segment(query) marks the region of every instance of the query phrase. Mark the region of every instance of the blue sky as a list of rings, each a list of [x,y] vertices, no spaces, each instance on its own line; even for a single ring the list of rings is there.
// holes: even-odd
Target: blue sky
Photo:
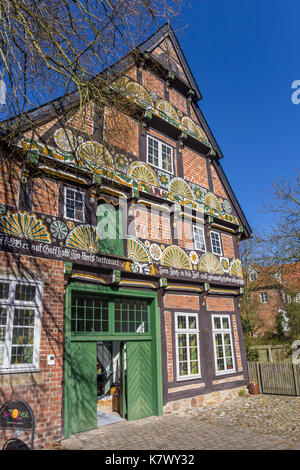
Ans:
[[[272,216],[261,213],[263,202],[268,203],[272,181],[292,178],[299,167],[300,131],[300,104],[296,105],[292,103],[291,96],[293,92],[291,85],[294,80],[300,80],[300,2],[289,0],[201,0],[192,2],[192,6],[183,8],[181,24],[186,23],[188,27],[183,31],[177,30],[177,22],[174,29],[203,97],[199,104],[214,135],[225,157],[221,163],[253,231],[267,231],[272,222]]]

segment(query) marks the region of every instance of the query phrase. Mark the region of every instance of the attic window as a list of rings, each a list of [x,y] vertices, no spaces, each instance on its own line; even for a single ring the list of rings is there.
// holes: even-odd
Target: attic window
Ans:
[[[252,281],[256,281],[258,278],[258,273],[255,271],[251,271],[249,274],[249,280]]]

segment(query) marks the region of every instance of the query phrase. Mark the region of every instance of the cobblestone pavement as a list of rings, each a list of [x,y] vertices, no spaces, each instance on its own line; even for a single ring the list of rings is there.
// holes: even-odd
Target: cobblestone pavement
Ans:
[[[266,395],[240,397],[226,401],[221,404],[208,406],[200,411],[188,414],[146,418],[130,422],[125,421],[75,435],[61,442],[61,449],[86,450],[291,450],[289,449],[300,450],[300,397],[282,397]]]

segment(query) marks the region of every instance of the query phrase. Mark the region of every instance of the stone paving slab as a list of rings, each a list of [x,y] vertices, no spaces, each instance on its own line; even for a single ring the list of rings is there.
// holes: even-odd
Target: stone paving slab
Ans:
[[[263,395],[255,396],[239,397],[217,405],[209,406],[197,413],[146,418],[130,422],[125,421],[75,435],[60,442],[60,448],[74,450],[300,450],[300,397],[278,397]]]

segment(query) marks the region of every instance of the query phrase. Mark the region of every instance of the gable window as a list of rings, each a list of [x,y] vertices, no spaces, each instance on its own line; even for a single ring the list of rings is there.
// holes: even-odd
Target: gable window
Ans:
[[[268,296],[267,292],[263,292],[261,293],[260,294],[261,302],[264,303],[268,303]]]
[[[221,245],[220,234],[216,232],[211,231],[210,234],[211,243],[212,249],[213,254],[218,255],[222,255],[222,250]]]
[[[41,295],[41,284],[39,283],[15,280],[6,280],[0,279],[0,370],[15,371],[27,369],[38,369],[38,363],[39,337],[40,327]]]
[[[202,251],[206,251],[205,239],[204,234],[204,229],[205,228],[194,225],[193,226],[193,233],[194,245],[195,249]]]
[[[250,270],[249,276],[249,280],[252,281],[256,281],[258,279],[258,275],[257,271],[253,270],[251,272]]]
[[[173,172],[173,151],[171,147],[163,143],[152,137],[147,136],[147,162],[152,165],[156,167],[171,173]]]
[[[80,222],[84,222],[85,220],[84,206],[85,206],[85,193],[71,188],[65,188],[64,199],[64,217],[72,220]]]
[[[198,323],[198,315],[194,314],[176,313],[175,318],[176,326],[175,330],[176,338],[177,369],[177,378],[180,379],[193,379],[191,378],[201,377],[200,366],[199,336]]]
[[[212,320],[213,338],[214,346],[215,360],[216,374],[222,374],[236,371],[235,370],[233,353],[232,338],[230,322],[230,317],[227,315],[213,315]]]

